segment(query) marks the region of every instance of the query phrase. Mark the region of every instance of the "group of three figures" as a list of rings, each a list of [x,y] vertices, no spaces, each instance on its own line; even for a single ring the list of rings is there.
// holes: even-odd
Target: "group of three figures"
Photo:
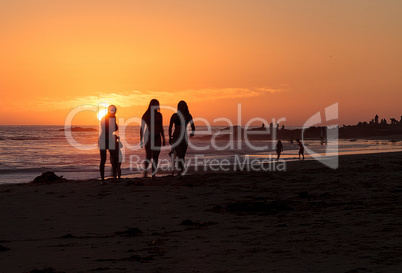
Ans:
[[[146,150],[146,158],[144,164],[144,174],[145,178],[150,164],[152,165],[152,178],[155,179],[161,147],[166,145],[164,133],[162,114],[160,112],[159,100],[152,99],[149,104],[148,108],[142,117],[140,132],[140,146]],[[187,150],[188,144],[187,125],[191,124],[191,130],[190,137],[194,136],[195,128],[191,114],[185,101],[179,101],[177,108],[177,112],[172,115],[169,125],[169,143],[172,149],[169,155],[173,157],[173,165],[177,161],[179,176],[183,174],[185,167],[185,155]],[[121,178],[121,164],[122,158],[121,149],[122,145],[119,138],[114,133],[119,129],[116,120],[116,114],[117,108],[113,105],[108,106],[108,113],[101,119],[101,133],[99,139],[99,144],[101,160],[100,165],[100,171],[102,182],[104,184],[104,173],[107,149],[109,150],[113,173],[114,178]]]

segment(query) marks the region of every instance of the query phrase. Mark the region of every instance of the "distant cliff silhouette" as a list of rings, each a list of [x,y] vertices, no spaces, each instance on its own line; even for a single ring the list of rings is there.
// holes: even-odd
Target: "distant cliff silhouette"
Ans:
[[[220,131],[220,135],[215,138],[217,139],[224,140],[232,138],[235,139],[245,139],[246,137],[250,140],[264,140],[271,139],[294,140],[298,138],[302,138],[302,132],[303,132],[303,138],[318,139],[325,140],[327,132],[327,128],[324,126],[309,127],[304,130],[302,129],[285,129],[284,125],[280,126],[270,127],[263,126],[259,127],[251,128],[247,130],[239,126],[227,127],[221,130]],[[355,125],[348,125],[338,126],[338,128],[328,129],[333,130],[339,129],[339,138],[363,138],[379,136],[385,136],[402,135],[402,115],[400,121],[398,121],[394,118],[390,118],[391,123],[387,123],[386,119],[381,119],[381,122],[378,122],[378,115],[369,122],[360,122]],[[206,136],[197,137],[197,139],[202,139],[207,140],[211,138],[211,134]],[[276,133],[276,138],[273,137]]]

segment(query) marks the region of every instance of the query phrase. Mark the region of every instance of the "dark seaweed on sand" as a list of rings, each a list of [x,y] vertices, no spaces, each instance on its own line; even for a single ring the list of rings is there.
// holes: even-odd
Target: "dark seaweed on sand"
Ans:
[[[89,270],[91,271],[102,271],[111,270],[110,267],[99,267],[97,268]]]
[[[286,201],[273,201],[269,202],[265,201],[237,201],[229,204],[225,207],[225,211],[233,213],[257,213],[272,214],[276,214],[282,212],[291,211],[293,210]]]
[[[34,184],[45,184],[60,183],[65,182],[68,180],[62,177],[64,176],[58,176],[53,172],[49,171],[43,173],[39,176],[34,179],[34,180],[29,183]]]
[[[66,239],[74,238],[76,236],[74,236],[70,233],[67,234],[62,236],[59,238]]]
[[[133,228],[128,228],[127,230],[119,232],[115,232],[116,235],[119,235],[125,237],[133,237],[138,236],[143,234],[143,232],[139,229],[135,227]]]
[[[27,272],[28,273],[66,273],[62,271],[57,271],[56,269],[49,267],[45,267],[42,269],[36,269],[36,268]]]
[[[193,222],[193,221],[189,219],[185,219],[187,220],[182,221],[180,225],[189,226],[197,228],[203,228],[211,225],[215,225],[218,223],[210,221],[206,222]]]
[[[143,257],[139,255],[133,255],[127,258],[121,259],[121,261],[136,262],[144,263],[147,262],[154,260],[153,257],[149,256],[145,256]]]
[[[143,256],[145,257],[138,255],[131,255],[130,257],[118,259],[99,259],[95,261],[101,262],[105,262],[109,261],[114,262],[119,261],[132,262],[136,262],[145,263],[153,260],[155,259],[151,256]]]
[[[0,245],[0,251],[6,251],[10,250],[10,248]]]

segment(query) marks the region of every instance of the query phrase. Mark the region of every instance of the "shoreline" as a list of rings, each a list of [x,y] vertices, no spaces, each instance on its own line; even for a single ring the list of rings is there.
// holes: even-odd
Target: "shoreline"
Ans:
[[[242,172],[195,174],[186,176],[182,179],[167,176],[154,181],[142,178],[125,179],[119,183],[108,183],[102,186],[97,179],[51,184],[30,185],[26,184],[4,185],[0,188],[0,205],[4,225],[0,225],[0,244],[5,250],[0,252],[0,272],[28,272],[36,268],[52,267],[59,272],[264,272],[397,272],[402,265],[402,236],[400,232],[402,221],[399,213],[402,208],[402,188],[400,184],[402,163],[402,152],[377,154],[341,156],[339,169],[332,170],[313,160],[291,162],[285,172]]]
[[[360,156],[378,154],[397,153],[401,153],[402,149],[398,151],[392,151],[376,150],[370,149],[372,150],[361,150],[356,153],[355,151],[347,152],[349,151],[339,152],[339,158],[347,156]],[[193,165],[188,167],[186,176],[196,174],[203,174],[216,173],[220,171],[206,170],[208,171],[202,171],[203,167],[202,165],[196,166]],[[142,171],[136,171],[136,173],[126,174],[123,173],[121,179],[122,181],[132,179],[142,178]],[[38,171],[29,181],[23,182],[1,182],[0,187],[7,185],[29,184],[36,177],[41,175]],[[247,155],[251,158],[255,157],[259,157],[264,158],[264,156],[268,157],[271,160],[269,164],[274,165],[274,166],[279,164],[272,158],[276,157],[269,154],[259,154],[255,155]],[[285,154],[284,164],[294,164],[291,162],[295,162],[299,161],[296,154],[293,156],[288,158]],[[162,178],[167,176],[171,176],[171,171],[166,171],[159,170],[157,174],[157,178]],[[91,178],[77,179],[65,178],[69,181],[76,181],[99,180],[100,176],[95,178]],[[231,163],[229,172],[237,172],[237,166]],[[306,153],[304,161],[316,160]],[[60,175],[65,177],[68,172],[56,171],[56,175]],[[49,169],[42,171],[42,173],[52,171],[49,167]],[[328,159],[332,157],[332,154],[324,157]],[[111,179],[111,177],[106,175],[107,179]],[[111,167],[107,165],[106,170]],[[80,172],[74,172],[75,174]]]

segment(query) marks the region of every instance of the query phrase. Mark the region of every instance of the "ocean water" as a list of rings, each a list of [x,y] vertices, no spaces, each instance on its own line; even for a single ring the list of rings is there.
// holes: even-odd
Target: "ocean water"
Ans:
[[[64,126],[0,126],[0,183],[26,183],[31,181],[37,176],[46,171],[52,171],[69,179],[82,179],[99,178],[99,162],[100,158],[97,146],[99,135],[97,131],[80,131],[72,132],[72,136],[76,142],[80,144],[78,148],[70,143],[64,131],[60,131]],[[226,140],[217,140],[214,148],[209,140],[203,140],[198,137],[219,131],[222,127],[213,127],[211,132],[205,132],[206,128],[200,127],[196,129],[198,133],[194,138],[190,139],[191,143],[186,156],[187,164],[191,166],[199,166],[207,164],[217,164],[224,159],[230,164],[248,157],[264,160],[273,160],[276,156],[274,142],[268,140],[253,141],[249,142],[256,147],[266,147],[263,151],[257,151],[250,147],[243,141],[235,141],[231,143]],[[303,143],[309,149],[328,156],[337,154],[359,154],[398,151],[402,151],[402,142],[393,142],[385,140],[352,140],[346,139],[338,141],[338,147],[330,145],[321,145],[318,140],[307,140]],[[133,177],[141,175],[142,161],[145,156],[145,151],[139,147],[139,126],[129,126],[124,129],[120,128],[121,137],[124,137],[122,172],[122,177]],[[284,150],[281,156],[284,160],[296,160],[298,156],[298,144],[283,140]],[[170,146],[165,146],[162,150],[160,156],[160,164],[162,168],[170,165],[169,155]],[[111,172],[111,166],[108,159],[106,163],[106,176]],[[79,127],[97,129],[97,126],[81,126]],[[165,128],[165,136],[168,136],[167,128]],[[310,158],[306,151],[306,159]],[[87,149],[82,149],[85,144]]]

